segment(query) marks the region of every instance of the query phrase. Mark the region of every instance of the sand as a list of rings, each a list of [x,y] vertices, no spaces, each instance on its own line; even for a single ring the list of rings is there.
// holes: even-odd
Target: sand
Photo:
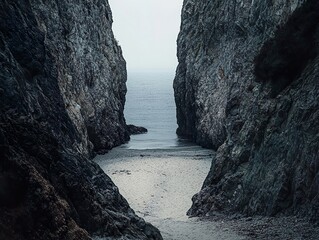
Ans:
[[[187,218],[186,213],[192,204],[191,199],[194,194],[199,191],[210,167],[213,152],[199,147],[180,147],[173,149],[133,150],[135,149],[116,148],[103,156],[98,156],[95,160],[110,177],[119,188],[121,193],[128,201],[137,214],[160,229],[162,235],[165,240],[197,240],[245,239],[227,226],[221,226],[212,221],[204,221],[197,218]]]
[[[248,217],[236,215],[228,216],[216,213],[211,216],[203,218],[189,218],[185,215],[191,204],[191,197],[199,191],[210,167],[213,151],[194,146],[178,147],[170,149],[137,150],[120,147],[114,149],[105,155],[96,157],[95,160],[110,177],[119,188],[120,192],[128,201],[137,214],[160,229],[164,240],[231,240],[252,239],[267,240],[300,239],[319,240],[319,227],[301,219],[286,216],[266,217],[257,216],[253,217]]]

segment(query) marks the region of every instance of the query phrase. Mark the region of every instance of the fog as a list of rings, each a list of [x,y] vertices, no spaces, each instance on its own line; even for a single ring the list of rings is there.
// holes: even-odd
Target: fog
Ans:
[[[113,13],[113,30],[116,38],[122,48],[124,57],[126,59],[128,71],[174,71],[177,65],[176,50],[176,41],[180,26],[180,18],[183,0],[109,0],[110,5]]]

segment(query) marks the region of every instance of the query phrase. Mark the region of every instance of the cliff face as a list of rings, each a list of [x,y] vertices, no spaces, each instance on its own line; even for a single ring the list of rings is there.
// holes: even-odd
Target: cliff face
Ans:
[[[48,1],[26,0],[16,2],[4,0],[0,4],[0,157],[0,239],[89,239],[93,235],[112,237],[130,237],[130,239],[161,239],[158,230],[137,216],[112,182],[94,162],[88,159],[96,152],[102,152],[126,141],[129,137],[123,114],[126,89],[126,71],[125,62],[111,30],[112,17],[108,2],[104,0],[90,1],[78,1],[68,0]]]
[[[185,0],[182,13],[182,25],[178,40],[178,55],[179,63],[174,84],[178,123],[178,134],[188,136],[201,145],[217,149],[210,171],[200,192],[194,196],[192,208],[188,211],[188,215],[202,215],[217,211],[272,215],[282,212],[297,213],[315,218],[319,212],[319,129],[318,124],[319,117],[318,84],[319,70],[318,46],[319,38],[319,6],[316,0],[302,1],[295,0],[291,1],[200,1]]]
[[[109,149],[120,144],[129,139],[123,114],[126,90],[126,67],[121,50],[114,38],[111,28],[112,16],[108,4],[101,0],[93,4],[86,1],[79,3],[72,1],[61,1],[49,3],[33,2],[31,6],[33,13],[33,17],[42,36],[45,50],[51,53],[55,63],[50,70],[55,73],[67,112],[77,130],[82,136],[84,148],[90,148],[87,139],[92,142],[95,151]]]

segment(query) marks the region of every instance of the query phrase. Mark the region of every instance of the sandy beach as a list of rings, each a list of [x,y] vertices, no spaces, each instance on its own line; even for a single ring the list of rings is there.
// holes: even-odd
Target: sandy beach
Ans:
[[[213,152],[199,147],[193,147],[181,147],[173,149],[166,149],[138,150],[121,148],[115,148],[107,154],[103,156],[99,156],[95,159],[102,168],[112,179],[119,188],[121,193],[128,201],[137,214],[160,229],[164,239],[169,240],[189,240],[238,239],[245,239],[227,227],[223,227],[211,221],[205,221],[194,218],[189,218],[185,215],[191,204],[191,199],[194,194],[199,191],[204,180],[209,170]]]
[[[211,160],[214,152],[197,146],[187,146],[168,149],[158,149],[140,150],[121,147],[115,148],[105,155],[96,156],[95,160],[110,177],[119,188],[120,192],[128,201],[137,214],[160,229],[162,235],[165,240],[226,240],[259,239],[263,240],[272,239],[306,239],[313,240],[318,239],[319,233],[318,227],[295,217],[262,217],[226,216],[218,214],[204,218],[189,218],[185,215],[191,204],[191,199],[194,194],[199,191],[211,165]]]

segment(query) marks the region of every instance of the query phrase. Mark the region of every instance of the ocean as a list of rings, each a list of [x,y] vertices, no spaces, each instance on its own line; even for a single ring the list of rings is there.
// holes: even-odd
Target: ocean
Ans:
[[[126,123],[148,128],[148,134],[132,135],[129,143],[122,146],[126,148],[137,149],[163,149],[176,147],[190,145],[189,141],[178,138],[176,134],[177,125],[176,122],[176,110],[174,98],[173,86],[174,72],[129,72],[128,75],[127,87],[128,91],[126,97],[125,112]]]

